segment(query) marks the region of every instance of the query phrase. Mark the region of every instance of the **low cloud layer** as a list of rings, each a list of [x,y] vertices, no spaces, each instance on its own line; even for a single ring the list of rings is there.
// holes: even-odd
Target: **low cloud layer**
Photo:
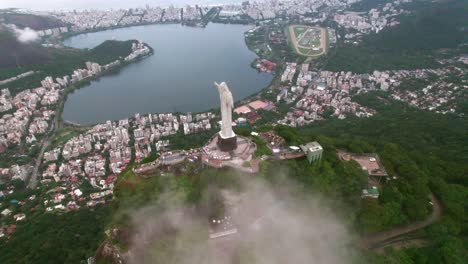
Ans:
[[[39,39],[39,34],[34,30],[28,27],[27,27],[23,29],[19,28],[15,25],[11,24],[12,25],[8,25],[8,27],[15,35],[18,41],[22,42],[23,43],[28,43],[33,42]]]
[[[300,194],[296,188],[282,184],[280,192],[272,189],[269,185],[256,180],[249,180],[245,185],[246,189],[240,193],[227,190],[221,191],[226,207],[225,214],[233,228],[237,228],[237,234],[214,239],[209,239],[210,222],[200,208],[181,206],[180,199],[170,198],[172,194],[167,194],[160,204],[144,208],[133,214],[133,220],[136,230],[126,258],[129,263],[151,263],[210,264],[277,264],[289,263],[300,264],[327,263],[328,264],[351,263],[353,254],[349,247],[351,237],[346,227],[333,211],[327,207],[325,200],[306,194]]]

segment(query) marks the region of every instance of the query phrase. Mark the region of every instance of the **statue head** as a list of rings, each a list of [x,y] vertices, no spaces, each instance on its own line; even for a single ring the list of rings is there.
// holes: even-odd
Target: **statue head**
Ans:
[[[214,83],[220,92],[223,90],[229,90],[229,88],[228,88],[226,83],[225,82],[221,82],[219,85],[217,82],[214,82]]]
[[[215,84],[217,86],[220,96],[221,101],[223,102],[223,101],[227,103],[229,105],[233,106],[233,98],[232,94],[227,85],[225,82],[223,82],[219,84],[216,81]]]

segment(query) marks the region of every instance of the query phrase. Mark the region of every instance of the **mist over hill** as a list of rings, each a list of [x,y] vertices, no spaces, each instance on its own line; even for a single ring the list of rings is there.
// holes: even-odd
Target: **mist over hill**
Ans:
[[[0,67],[19,67],[34,64],[41,64],[46,63],[50,61],[51,57],[46,48],[42,47],[40,44],[34,43],[20,42],[13,32],[8,29],[4,26],[0,26]]]
[[[133,229],[129,245],[129,252],[125,254],[129,263],[229,264],[240,263],[256,263],[260,264],[283,263],[293,263],[297,264],[316,263],[341,264],[351,261],[356,255],[350,246],[352,236],[345,223],[328,205],[329,201],[314,194],[301,191],[288,177],[286,170],[275,176],[283,179],[281,191],[273,189],[272,185],[258,178],[254,179],[247,175],[238,174],[233,177],[243,186],[239,191],[231,187],[223,188],[211,187],[202,191],[200,202],[195,205],[185,202],[180,193],[171,189],[160,195],[159,200],[128,214],[132,215]],[[236,234],[214,239],[208,236],[214,227],[209,220],[213,215],[213,209],[221,207],[225,217],[223,221],[225,228],[216,228],[225,231],[228,225],[237,229]]]

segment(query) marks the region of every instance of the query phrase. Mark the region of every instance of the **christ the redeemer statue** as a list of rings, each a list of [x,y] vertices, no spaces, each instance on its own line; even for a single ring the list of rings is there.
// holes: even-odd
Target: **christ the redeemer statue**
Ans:
[[[219,145],[223,151],[229,151],[235,149],[237,145],[237,141],[236,136],[232,129],[232,110],[234,106],[233,96],[226,83],[224,81],[220,84],[214,82],[217,87],[220,97],[221,120],[222,120],[221,130],[219,136],[220,134]]]

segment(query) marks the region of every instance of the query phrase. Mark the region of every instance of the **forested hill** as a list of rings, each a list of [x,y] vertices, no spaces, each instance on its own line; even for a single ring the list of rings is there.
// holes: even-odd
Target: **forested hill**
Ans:
[[[361,138],[376,144],[393,143],[397,144],[409,150],[424,153],[428,156],[435,156],[446,161],[462,163],[468,159],[468,136],[466,132],[468,129],[468,119],[465,117],[458,117],[454,115],[447,115],[437,114],[432,112],[420,110],[403,103],[390,100],[383,95],[373,94],[367,94],[353,97],[359,103],[377,110],[378,114],[369,118],[352,118],[345,120],[330,120],[304,128],[304,130],[320,134],[324,134],[342,139],[351,138]],[[355,151],[359,152],[361,150],[357,149]]]
[[[51,57],[45,48],[38,44],[34,43],[22,43],[17,40],[13,33],[0,26],[0,68],[5,67],[19,67],[27,65],[48,63],[50,61]]]
[[[66,26],[66,24],[59,20],[55,18],[46,16],[41,16],[30,14],[24,14],[16,13],[13,11],[0,11],[0,22],[8,24],[13,24],[20,28],[24,28],[28,27],[35,30],[41,30]]]
[[[132,44],[136,40],[122,41],[109,40],[92,49],[77,49],[65,47],[63,48],[45,48],[35,44],[13,45],[8,43],[18,43],[14,37],[8,36],[8,41],[4,41],[0,40],[0,50],[4,50],[7,46],[11,49],[8,53],[1,53],[0,58],[4,59],[4,63],[0,63],[0,79],[5,79],[30,70],[38,71],[39,73],[9,84],[8,87],[12,93],[17,93],[23,89],[37,86],[44,77],[51,76],[57,77],[71,74],[75,70],[79,68],[84,68],[87,61],[91,61],[96,62],[102,65],[126,56],[130,54]],[[19,60],[24,57],[28,59]]]
[[[371,72],[375,70],[384,70],[430,68],[438,66],[435,57],[439,55],[440,49],[457,49],[458,53],[468,52],[467,46],[460,45],[468,42],[468,27],[467,22],[468,6],[464,0],[450,0],[431,3],[417,2],[413,3],[417,6],[410,15],[401,16],[399,25],[387,28],[378,33],[364,36],[362,42],[357,45],[340,43],[325,60],[325,68],[334,71],[350,71],[358,73]]]

